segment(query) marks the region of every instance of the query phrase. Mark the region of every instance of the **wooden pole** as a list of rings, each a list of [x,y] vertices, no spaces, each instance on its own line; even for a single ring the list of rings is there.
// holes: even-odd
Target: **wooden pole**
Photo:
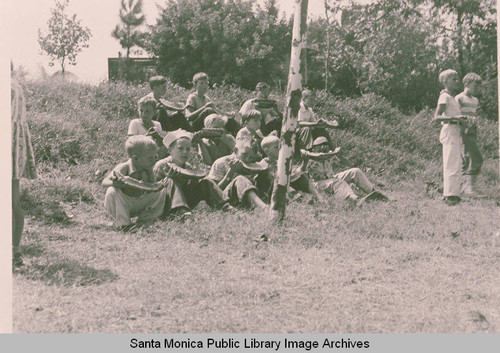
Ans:
[[[295,0],[294,18],[292,39],[291,55],[287,91],[287,104],[282,124],[279,155],[277,165],[277,171],[275,176],[269,216],[272,222],[280,223],[284,220],[287,201],[287,192],[289,183],[296,136],[297,120],[298,114],[300,107],[302,84],[301,51],[305,44],[306,31],[307,27],[307,12],[308,0]]]

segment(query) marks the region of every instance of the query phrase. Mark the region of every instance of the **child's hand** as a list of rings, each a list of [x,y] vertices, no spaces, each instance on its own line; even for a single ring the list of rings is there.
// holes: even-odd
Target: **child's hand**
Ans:
[[[179,172],[173,168],[170,168],[166,175],[166,177],[172,179],[176,180],[181,179],[183,175]]]
[[[192,139],[192,143],[199,143],[202,139],[203,132],[202,131],[198,131],[194,133]]]
[[[124,181],[120,178],[113,172],[113,174],[110,179],[112,182],[113,187],[114,187],[118,189],[123,189],[126,185]]]
[[[232,174],[237,174],[239,170],[243,167],[243,163],[239,160],[237,159],[229,162],[229,168],[230,166],[229,172]]]

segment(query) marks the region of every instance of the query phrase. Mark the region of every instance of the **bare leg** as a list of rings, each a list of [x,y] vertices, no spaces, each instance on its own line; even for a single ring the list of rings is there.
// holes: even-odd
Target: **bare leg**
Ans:
[[[267,203],[266,205],[255,192],[254,190],[249,190],[246,194],[249,202],[253,205],[258,208],[265,208],[267,207]]]

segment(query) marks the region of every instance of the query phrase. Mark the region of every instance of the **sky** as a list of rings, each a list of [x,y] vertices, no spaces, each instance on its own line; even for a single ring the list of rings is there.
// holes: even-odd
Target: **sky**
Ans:
[[[83,25],[89,27],[92,32],[92,36],[89,42],[89,48],[84,48],[77,58],[77,66],[67,65],[66,70],[76,74],[80,80],[87,82],[98,82],[107,78],[107,57],[117,57],[119,51],[123,51],[118,41],[111,36],[111,32],[120,21],[118,16],[121,0],[71,0],[66,13],[72,14],[76,13]],[[27,70],[31,77],[39,77],[43,68],[49,75],[61,69],[57,62],[52,68],[48,65],[50,61],[48,56],[41,54],[38,42],[38,29],[47,30],[47,22],[50,17],[50,9],[54,6],[55,0],[9,0],[6,11],[3,11],[3,19],[7,21],[8,34],[7,38],[11,58],[16,68],[20,66]],[[157,4],[163,5],[165,0],[144,0],[143,10],[148,24],[154,24],[158,15]],[[323,0],[309,0],[308,12],[310,16],[322,16],[324,11]],[[276,0],[280,11],[288,16],[292,15],[294,0]],[[257,0],[261,4],[264,0]]]

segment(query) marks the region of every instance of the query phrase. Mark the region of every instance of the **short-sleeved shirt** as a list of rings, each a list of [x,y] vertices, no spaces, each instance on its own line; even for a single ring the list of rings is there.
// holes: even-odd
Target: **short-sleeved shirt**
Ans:
[[[209,155],[208,157],[213,161],[214,161],[221,157],[229,155],[233,152],[233,148],[221,142],[217,143],[210,139],[203,138],[201,142],[206,148],[208,151]],[[232,142],[233,146],[235,142],[235,138],[231,135],[227,134],[226,138]]]
[[[131,120],[128,130],[128,135],[146,135],[148,130],[148,129],[145,128],[143,124],[142,119],[139,118]],[[158,121],[152,121],[154,129],[159,133],[163,131],[161,125]]]
[[[462,114],[469,116],[475,116],[479,105],[479,100],[475,97],[466,95],[465,92],[463,92],[455,96],[455,101],[456,100],[460,108]]]
[[[218,183],[222,180],[230,168],[230,161],[238,159],[234,153],[233,154],[226,156],[220,158],[216,160],[212,166],[207,178],[213,180]],[[242,175],[251,180],[255,179],[255,175]]]
[[[124,176],[128,176],[134,179],[141,181],[148,182],[152,183],[156,181],[152,170],[145,170],[139,171],[134,165],[130,158],[128,161],[118,164],[108,176],[107,178],[110,179],[113,177],[113,172],[116,171],[120,173]],[[138,197],[144,194],[144,191],[126,187],[121,190],[129,196]]]
[[[443,114],[443,116],[448,117],[453,117],[461,115],[461,112],[460,107],[458,103],[455,99],[448,91],[444,90],[442,90],[439,97],[438,102],[438,106],[442,104],[446,104],[446,108]]]
[[[316,122],[317,120],[316,114],[313,112],[312,108],[308,107],[305,107],[305,106],[302,101],[300,104],[300,109],[298,115],[298,121],[309,122]]]

